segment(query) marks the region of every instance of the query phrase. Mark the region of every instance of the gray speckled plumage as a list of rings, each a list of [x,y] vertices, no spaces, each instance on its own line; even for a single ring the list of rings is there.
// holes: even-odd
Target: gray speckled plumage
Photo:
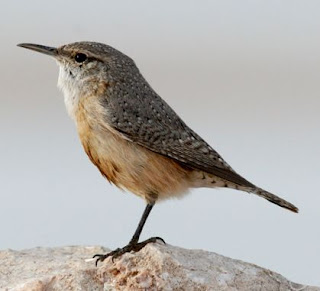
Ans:
[[[102,98],[100,102],[108,109],[108,114],[106,114],[107,121],[115,129],[123,134],[130,140],[155,152],[171,158],[189,167],[203,171],[227,180],[236,184],[249,187],[254,187],[254,185],[236,173],[222,158],[219,154],[198,135],[188,127],[169,105],[155,92],[141,74],[139,70],[131,58],[109,46],[103,44],[91,43],[79,43],[77,48],[86,50],[90,47],[94,49],[95,55],[99,56],[104,55],[108,60],[105,70],[106,77],[112,85],[108,89],[108,94]]]
[[[271,193],[256,186],[235,172],[221,156],[197,134],[185,124],[175,112],[151,87],[142,75],[132,59],[119,51],[105,44],[86,42],[80,42],[65,46],[68,52],[68,46],[73,50],[87,53],[88,57],[104,64],[95,68],[96,74],[109,83],[106,93],[98,100],[106,110],[104,116],[107,124],[131,141],[152,151],[172,159],[183,165],[203,173],[208,173],[214,177],[218,177],[224,186],[253,193],[290,210],[297,211],[295,206]],[[197,185],[209,186],[207,181]],[[214,178],[212,184],[217,183]],[[91,70],[87,70],[89,76]]]
[[[157,95],[136,69],[134,66],[133,70],[134,74],[128,74],[132,77],[131,81],[128,75],[124,82],[118,82],[112,89],[112,94],[104,99],[107,105],[110,116],[108,121],[115,129],[119,131],[132,141],[155,152],[172,158],[183,164],[192,168],[207,172],[240,185],[253,187],[253,185],[233,171],[233,170],[212,147],[208,145],[205,141],[185,124],[181,119],[161,97]]]

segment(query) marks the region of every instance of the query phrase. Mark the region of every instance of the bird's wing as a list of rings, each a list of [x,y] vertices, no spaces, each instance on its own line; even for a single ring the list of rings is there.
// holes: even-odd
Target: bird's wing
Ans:
[[[108,112],[107,116],[109,125],[118,132],[125,136],[129,140],[152,151],[175,160],[183,165],[209,173],[239,185],[253,187],[255,186],[236,173],[222,158],[219,154],[198,135],[188,127],[166,102],[159,97],[149,86],[149,92],[145,92],[149,96],[143,95],[130,94],[103,99],[104,105]]]

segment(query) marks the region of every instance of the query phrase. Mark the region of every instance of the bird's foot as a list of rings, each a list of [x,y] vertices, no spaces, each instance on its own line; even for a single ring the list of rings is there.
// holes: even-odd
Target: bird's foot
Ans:
[[[99,262],[103,262],[106,258],[111,257],[112,257],[112,261],[117,258],[121,256],[125,253],[133,251],[136,252],[140,251],[141,249],[149,243],[154,243],[158,240],[162,241],[165,245],[165,241],[162,238],[158,237],[153,237],[139,243],[137,242],[130,242],[129,244],[122,248],[119,248],[106,254],[97,254],[93,256],[93,258],[97,258],[96,261],[96,267],[98,263]]]

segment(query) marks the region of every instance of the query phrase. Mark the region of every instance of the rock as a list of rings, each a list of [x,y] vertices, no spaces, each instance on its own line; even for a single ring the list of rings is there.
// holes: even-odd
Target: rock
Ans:
[[[103,290],[103,284],[99,279],[97,275],[97,269],[92,261],[86,263],[86,259],[91,258],[94,253],[109,251],[100,247],[87,247],[74,246],[70,247],[50,248],[37,248],[19,251],[8,250],[0,252],[0,290],[20,291],[71,290]]]
[[[93,254],[107,252],[108,250],[101,247],[82,247],[78,246],[54,248],[37,248],[20,251],[6,250],[0,252],[0,290],[23,291],[86,290],[92,291],[97,290],[105,291],[118,290],[258,290],[320,290],[320,288],[300,285],[289,281],[282,276],[269,270],[244,262],[201,250],[188,250],[168,245],[156,244],[150,244],[137,253],[125,254],[113,263],[111,259],[106,260],[95,268],[95,261],[91,259]]]

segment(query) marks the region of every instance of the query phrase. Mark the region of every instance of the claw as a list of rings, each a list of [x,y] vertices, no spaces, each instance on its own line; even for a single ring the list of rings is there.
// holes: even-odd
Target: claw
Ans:
[[[102,262],[108,257],[108,254],[104,255],[105,254],[96,254],[92,257],[94,258],[98,257],[95,263],[96,267],[97,267],[99,261]]]
[[[133,252],[137,252],[139,251],[145,246],[149,243],[154,243],[158,240],[162,241],[165,245],[165,241],[162,238],[158,237],[153,237],[139,243],[138,242],[134,243],[130,243],[124,247],[123,248],[119,248],[106,254],[97,254],[92,257],[94,258],[98,257],[97,258],[95,265],[97,266],[99,261],[102,262],[107,258],[110,257],[112,257],[112,261],[114,264],[114,259],[118,258],[119,257],[128,252],[135,251]]]

